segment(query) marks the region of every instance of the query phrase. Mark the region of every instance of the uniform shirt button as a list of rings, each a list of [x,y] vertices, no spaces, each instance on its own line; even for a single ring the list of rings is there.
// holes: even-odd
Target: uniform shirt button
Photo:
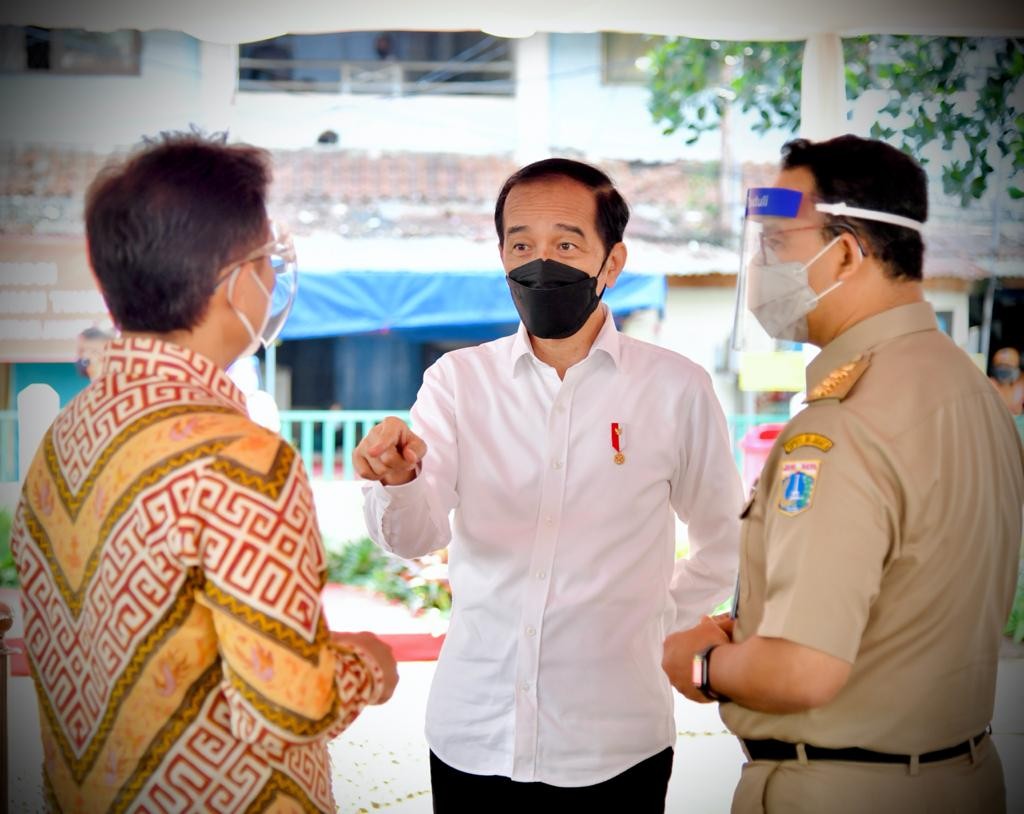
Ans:
[[[552,463],[552,467],[557,470],[558,469],[562,468],[562,464],[563,465],[561,460],[554,460]]]
[[[538,571],[536,575],[537,579],[542,580],[546,578],[546,572],[542,570]]]
[[[523,692],[527,692],[529,691],[531,686],[529,682],[526,682],[522,683],[521,688]]]
[[[529,625],[526,629],[526,634],[530,637],[531,637],[535,636],[536,632],[535,628]]]

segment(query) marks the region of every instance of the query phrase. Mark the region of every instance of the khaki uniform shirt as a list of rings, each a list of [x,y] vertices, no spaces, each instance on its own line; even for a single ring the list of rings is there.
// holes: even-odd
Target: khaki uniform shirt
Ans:
[[[721,716],[731,731],[743,738],[772,738],[836,748],[857,747],[915,755],[954,745],[984,730],[992,714],[1000,636],[1014,596],[1024,500],[1024,452],[1011,415],[984,375],[938,328],[930,306],[924,303],[896,307],[859,323],[827,345],[807,369],[808,407],[790,421],[771,451],[751,502],[744,512],[736,641],[755,635],[785,639],[829,653],[854,665],[847,684],[832,702],[819,708],[788,715],[761,714],[732,703],[722,705]]]

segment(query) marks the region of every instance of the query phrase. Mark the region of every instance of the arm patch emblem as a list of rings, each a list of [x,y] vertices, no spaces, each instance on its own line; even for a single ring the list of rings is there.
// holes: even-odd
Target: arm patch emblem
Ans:
[[[781,492],[778,504],[779,511],[786,515],[794,516],[803,512],[810,508],[820,473],[821,462],[816,460],[784,461],[780,467]]]

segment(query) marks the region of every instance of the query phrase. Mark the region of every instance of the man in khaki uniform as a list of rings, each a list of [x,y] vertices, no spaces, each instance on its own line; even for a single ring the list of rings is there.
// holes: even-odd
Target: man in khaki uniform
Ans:
[[[771,337],[814,343],[823,349],[807,369],[808,406],[780,434],[744,514],[736,618],[710,619],[666,639],[664,665],[675,687],[694,701],[719,700],[725,725],[741,738],[748,757],[733,802],[733,812],[985,812],[1006,811],[1002,766],[987,730],[992,715],[1000,637],[1014,594],[1024,498],[1024,453],[1011,416],[986,378],[941,331],[922,293],[920,225],[927,216],[926,177],[914,160],[881,143],[848,136],[821,143],[789,142],[775,187],[750,191],[748,198],[748,246],[740,282],[741,301]]]

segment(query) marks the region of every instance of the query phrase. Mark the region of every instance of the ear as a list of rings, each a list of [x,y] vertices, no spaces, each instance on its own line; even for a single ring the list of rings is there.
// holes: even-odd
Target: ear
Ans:
[[[614,245],[605,263],[606,277],[606,288],[613,287],[626,262],[627,256],[627,250],[625,244],[621,241]]]
[[[846,280],[859,271],[864,264],[866,259],[855,236],[843,230],[839,235],[839,246],[842,252],[839,268],[836,276],[836,280]]]
[[[239,264],[239,271],[232,272],[215,287],[208,303],[208,308],[231,309],[233,301],[236,305],[241,301],[239,288],[239,279],[244,272],[248,263]],[[234,286],[232,286],[231,273],[235,274],[234,281]]]

